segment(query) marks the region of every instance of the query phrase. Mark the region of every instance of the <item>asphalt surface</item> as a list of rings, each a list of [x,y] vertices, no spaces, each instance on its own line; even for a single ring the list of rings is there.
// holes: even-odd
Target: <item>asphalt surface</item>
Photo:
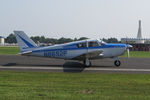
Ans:
[[[82,63],[83,62],[69,60],[53,59],[49,58],[31,57],[22,56],[14,55],[0,55],[0,70],[5,70],[30,71],[40,71],[57,72],[73,72],[77,73],[82,72],[89,72],[96,73],[94,72],[107,73],[145,73],[150,73],[150,58],[120,58],[121,63],[122,63],[120,67],[115,67],[114,64],[114,60],[112,59],[106,59],[92,60],[92,66],[86,69]]]

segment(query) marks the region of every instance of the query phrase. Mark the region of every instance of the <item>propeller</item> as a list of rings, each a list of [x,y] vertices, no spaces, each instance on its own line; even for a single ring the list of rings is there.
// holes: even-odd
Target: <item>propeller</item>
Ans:
[[[130,57],[130,49],[128,49],[133,47],[133,46],[129,44],[128,45],[127,38],[129,37],[126,37],[126,47],[128,58]]]
[[[130,51],[128,47],[127,49],[128,59],[130,56]]]
[[[130,56],[130,52],[129,48],[132,48],[133,46],[128,44],[127,45],[126,50],[127,48],[128,59]]]

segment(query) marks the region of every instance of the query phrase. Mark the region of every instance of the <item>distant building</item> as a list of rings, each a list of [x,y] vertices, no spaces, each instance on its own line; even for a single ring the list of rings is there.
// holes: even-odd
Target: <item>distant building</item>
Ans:
[[[138,31],[137,38],[121,38],[121,42],[124,43],[126,43],[133,44],[131,43],[135,44],[133,43],[138,44],[142,44],[147,43],[145,44],[149,43],[148,44],[150,43],[150,38],[142,38],[142,31],[141,24],[141,20],[139,20],[139,26]]]
[[[131,50],[129,51],[150,51],[150,44],[130,44],[134,47],[129,49]]]
[[[0,44],[2,47],[5,43],[5,41],[4,37],[0,36]]]
[[[141,20],[139,20],[139,26],[137,36],[137,38],[121,38],[121,43],[127,43],[132,45],[134,47],[130,49],[132,50],[130,51],[150,51],[150,38],[142,38],[142,31],[141,24]]]

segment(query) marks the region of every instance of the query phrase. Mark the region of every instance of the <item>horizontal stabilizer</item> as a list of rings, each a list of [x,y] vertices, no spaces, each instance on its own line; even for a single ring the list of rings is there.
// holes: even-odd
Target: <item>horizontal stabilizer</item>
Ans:
[[[29,51],[20,53],[18,54],[23,55],[27,56],[31,54],[32,52],[33,51]]]

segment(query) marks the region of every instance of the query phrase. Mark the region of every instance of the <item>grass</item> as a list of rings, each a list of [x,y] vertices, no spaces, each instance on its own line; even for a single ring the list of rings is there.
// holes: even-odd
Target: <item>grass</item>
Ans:
[[[1,46],[3,47],[0,46],[0,54],[4,55],[8,54],[11,55],[18,54],[20,51],[19,47],[5,47]]]
[[[146,58],[150,58],[150,52],[142,51],[130,51],[130,57],[133,58],[141,58],[139,57]],[[127,55],[127,51],[125,54],[126,55],[120,56],[123,57],[129,57]]]
[[[27,72],[7,71],[0,71],[0,100],[148,100],[150,97],[150,74],[113,74],[87,73],[61,73],[39,72]]]

